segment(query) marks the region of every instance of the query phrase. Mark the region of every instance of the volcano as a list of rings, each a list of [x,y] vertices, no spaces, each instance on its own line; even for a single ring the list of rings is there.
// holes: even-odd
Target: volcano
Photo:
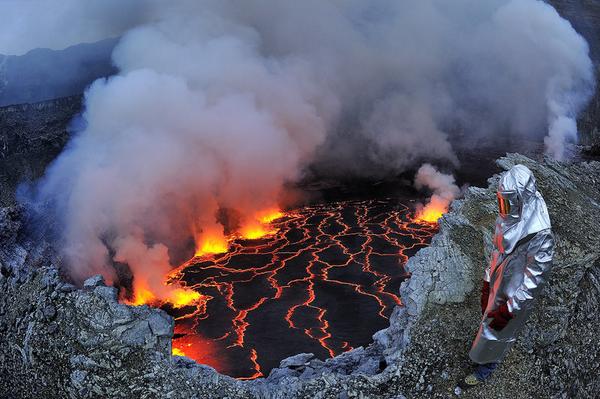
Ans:
[[[198,292],[202,299],[193,305],[178,308],[168,305],[162,307],[175,318],[174,354],[188,356],[221,372],[242,379],[250,379],[265,376],[285,358],[300,352],[311,352],[323,359],[334,356],[350,349],[370,343],[372,334],[388,325],[388,318],[395,306],[402,304],[398,292],[400,283],[409,276],[402,265],[417,251],[428,244],[437,228],[435,223],[413,221],[413,208],[406,199],[388,198],[373,200],[351,200],[312,205],[286,212],[271,223],[275,233],[260,239],[237,239],[231,242],[229,252],[195,257],[170,274],[170,281]]]

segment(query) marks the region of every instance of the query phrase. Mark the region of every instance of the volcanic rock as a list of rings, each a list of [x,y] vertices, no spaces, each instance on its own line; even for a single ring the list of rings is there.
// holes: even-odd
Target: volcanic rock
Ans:
[[[281,361],[280,368],[289,368],[296,369],[305,366],[308,362],[310,360],[314,358],[314,354],[310,353],[302,353],[287,358]]]
[[[25,238],[19,212],[12,207],[0,210],[0,226],[7,226],[0,236],[0,397],[19,398],[41,397],[100,398],[110,397],[181,398],[419,398],[424,397],[445,398],[454,396],[456,383],[469,369],[467,353],[480,321],[479,293],[483,271],[488,259],[496,210],[494,193],[498,176],[489,179],[490,188],[470,188],[463,199],[454,202],[451,211],[441,219],[439,232],[428,247],[418,252],[406,266],[413,276],[401,286],[400,292],[404,305],[393,310],[388,328],[376,333],[372,344],[323,361],[310,354],[300,354],[284,360],[267,378],[244,382],[235,380],[186,358],[171,356],[172,319],[163,311],[145,306],[134,307],[118,303],[115,290],[95,278],[81,290],[65,281],[57,266],[61,261],[44,242]],[[539,163],[517,154],[510,154],[497,162],[504,169],[521,162],[533,171],[548,205],[556,238],[555,262],[551,277],[528,324],[513,349],[487,385],[460,393],[463,398],[557,398],[561,397],[592,398],[600,391],[600,350],[596,344],[600,317],[600,187],[600,162],[567,164],[550,161]]]
[[[95,275],[95,276],[89,278],[84,281],[83,287],[85,288],[92,289],[96,287],[103,286],[105,286],[105,282],[103,276],[99,275]]]

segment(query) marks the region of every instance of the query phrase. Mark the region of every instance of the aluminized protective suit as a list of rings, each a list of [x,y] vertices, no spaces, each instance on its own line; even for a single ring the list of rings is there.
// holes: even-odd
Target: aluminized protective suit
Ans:
[[[535,298],[540,294],[541,287],[549,277],[553,255],[554,244],[550,221],[545,201],[537,190],[535,178],[530,170],[522,165],[516,165],[501,177],[497,194],[500,207],[500,214],[496,221],[493,250],[489,267],[486,269],[484,279],[490,283],[490,292],[487,306],[484,312],[481,324],[469,355],[476,364],[499,363],[510,349],[532,310]],[[503,329],[496,331],[489,326],[493,318],[488,317],[488,313],[499,308],[502,304],[506,304],[513,317]]]

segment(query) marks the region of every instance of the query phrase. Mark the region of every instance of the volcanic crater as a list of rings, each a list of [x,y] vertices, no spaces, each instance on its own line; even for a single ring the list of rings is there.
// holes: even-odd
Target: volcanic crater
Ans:
[[[336,201],[310,205],[286,212],[271,223],[272,233],[259,239],[233,238],[226,253],[198,255],[169,274],[169,282],[195,291],[201,295],[193,305],[178,307],[166,304],[161,307],[175,318],[175,334],[173,340],[173,354],[186,356],[215,368],[220,372],[242,379],[250,379],[266,376],[283,359],[300,352],[311,352],[323,360],[359,346],[366,346],[371,342],[373,333],[388,326],[388,319],[394,307],[401,304],[399,285],[409,276],[403,267],[408,258],[427,245],[437,229],[437,224],[414,219],[414,206],[405,198]]]

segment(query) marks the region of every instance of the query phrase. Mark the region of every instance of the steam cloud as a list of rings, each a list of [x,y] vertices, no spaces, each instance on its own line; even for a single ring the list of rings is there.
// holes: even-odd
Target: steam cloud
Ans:
[[[300,2],[246,1],[131,2],[125,14],[119,2],[102,2],[103,15],[131,15],[106,31],[125,31],[123,24],[131,24],[112,55],[120,74],[114,78],[95,82],[86,93],[85,128],[75,137],[38,186],[36,203],[52,202],[64,225],[64,252],[75,276],[83,278],[100,271],[108,277],[112,276],[111,260],[126,262],[155,287],[169,267],[174,253],[192,235],[223,235],[223,227],[215,216],[221,208],[235,209],[243,220],[275,204],[286,182],[298,179],[307,164],[329,174],[374,176],[398,173],[426,161],[457,164],[452,146],[494,142],[498,136],[545,138],[549,153],[562,158],[565,140],[575,139],[575,118],[593,91],[593,75],[586,42],[550,5],[534,0],[382,1],[378,2],[309,0]],[[451,178],[426,165],[419,171],[416,184],[433,188],[435,197],[446,201],[457,193]]]
[[[452,175],[439,172],[435,167],[430,164],[426,163],[419,168],[415,177],[414,186],[419,190],[426,188],[434,192],[426,205],[419,204],[417,207],[417,217],[430,221],[434,221],[438,219],[441,214],[447,212],[449,206],[452,201],[460,195],[460,188],[455,184],[455,179]]]

